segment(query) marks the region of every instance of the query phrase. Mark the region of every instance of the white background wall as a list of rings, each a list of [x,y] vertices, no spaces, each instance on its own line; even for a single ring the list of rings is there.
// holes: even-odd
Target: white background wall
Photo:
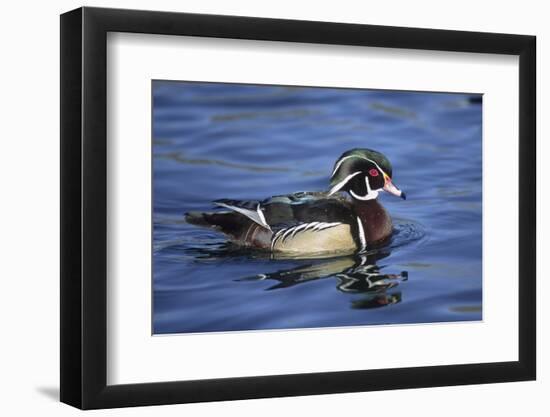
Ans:
[[[2,193],[0,224],[1,263],[0,322],[2,333],[0,348],[0,409],[3,415],[75,415],[78,411],[57,402],[58,388],[59,223],[58,218],[59,202],[59,14],[82,5],[80,1],[65,0],[53,2],[23,1],[3,2],[1,19],[0,135],[2,146],[0,154],[0,189]],[[181,1],[157,0],[89,1],[85,5],[206,13],[243,15],[419,27],[532,34],[538,36],[538,109],[539,213],[550,210],[549,193],[542,194],[544,181],[550,174],[550,168],[540,166],[550,155],[549,146],[541,140],[549,134],[547,121],[542,118],[549,96],[550,28],[544,2],[532,0],[514,1],[463,1],[457,2],[427,1],[316,1],[280,0],[268,2],[249,0],[195,0]],[[549,412],[550,368],[548,357],[550,331],[546,322],[550,309],[543,297],[550,290],[542,263],[549,248],[550,222],[539,214],[538,357],[538,381],[534,382],[291,398],[99,411],[95,415],[186,415],[273,416],[312,413],[329,416],[341,414],[431,416],[498,415],[543,415]]]

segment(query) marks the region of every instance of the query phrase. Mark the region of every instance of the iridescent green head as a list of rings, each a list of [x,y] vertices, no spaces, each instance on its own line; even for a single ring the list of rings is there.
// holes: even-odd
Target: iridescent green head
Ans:
[[[392,166],[388,159],[381,153],[370,149],[355,148],[345,152],[339,157],[334,166],[330,181],[330,195],[340,191],[348,192],[354,199],[363,200],[369,200],[377,198],[379,191],[385,191],[404,199],[406,198],[405,193],[398,189],[392,182]]]

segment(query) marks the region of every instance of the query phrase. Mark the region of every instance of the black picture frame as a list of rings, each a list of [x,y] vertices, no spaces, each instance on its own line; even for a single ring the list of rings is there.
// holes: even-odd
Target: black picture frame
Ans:
[[[533,36],[272,19],[148,11],[93,8],[84,7],[61,15],[61,362],[61,402],[85,409],[290,396],[532,380],[536,378],[536,147],[535,141],[536,73],[536,40]],[[122,32],[328,44],[517,55],[519,60],[519,210],[519,361],[505,362],[265,376],[118,385],[107,385],[107,306],[106,263],[107,229],[106,50],[107,32]]]

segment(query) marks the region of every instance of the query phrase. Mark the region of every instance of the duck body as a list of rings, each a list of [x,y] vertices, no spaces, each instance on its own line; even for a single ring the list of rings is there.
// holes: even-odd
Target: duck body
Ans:
[[[186,213],[186,219],[188,223],[215,229],[227,235],[232,242],[238,245],[284,254],[297,255],[363,252],[372,247],[382,244],[390,238],[393,229],[390,215],[377,200],[378,193],[383,190],[400,197],[405,198],[404,194],[391,183],[391,166],[384,155],[368,149],[353,149],[342,154],[335,164],[331,178],[331,189],[326,192],[301,192],[273,197],[263,200],[233,200],[225,199],[214,201],[215,205],[226,210],[211,212],[194,212]],[[344,196],[342,192],[347,192],[349,196]]]
[[[352,201],[340,195],[329,195],[323,192],[301,192],[292,194],[274,197],[261,201],[217,200],[215,204],[229,210],[218,212],[187,212],[186,219],[190,223],[214,228],[226,234],[234,244],[259,249],[294,254],[340,252],[351,253],[381,244],[392,235],[392,219],[378,200]],[[250,217],[257,217],[259,221],[255,221]],[[265,224],[260,220],[263,216]]]

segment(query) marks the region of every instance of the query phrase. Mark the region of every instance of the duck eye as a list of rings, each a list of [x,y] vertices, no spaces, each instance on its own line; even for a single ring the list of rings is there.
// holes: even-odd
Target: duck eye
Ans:
[[[369,170],[369,175],[373,177],[375,177],[379,175],[378,170],[373,168],[374,169]]]

